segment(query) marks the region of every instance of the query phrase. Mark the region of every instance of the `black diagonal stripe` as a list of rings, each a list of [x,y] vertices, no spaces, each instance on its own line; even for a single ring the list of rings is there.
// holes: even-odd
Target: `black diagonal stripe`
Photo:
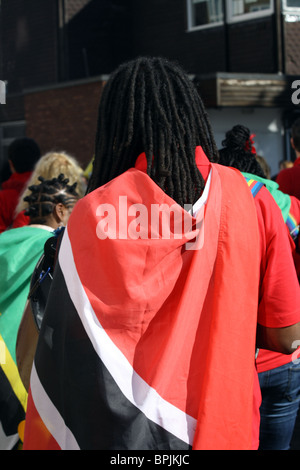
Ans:
[[[25,419],[25,413],[23,408],[20,402],[16,396],[2,368],[0,366],[0,421],[2,425],[4,431],[7,436],[13,435],[18,432],[18,427],[19,423]]]
[[[35,363],[40,380],[49,397],[74,435],[81,449],[134,450],[187,450],[191,447],[158,425],[151,421],[125,397],[104,365],[94,350],[71,300],[59,265],[57,264],[56,270],[46,310],[39,341]]]

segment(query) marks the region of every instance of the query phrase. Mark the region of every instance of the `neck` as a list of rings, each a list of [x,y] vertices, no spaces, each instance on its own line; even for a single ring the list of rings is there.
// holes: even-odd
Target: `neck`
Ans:
[[[29,224],[30,227],[40,228],[41,229],[46,230],[51,232],[55,230],[53,227],[47,225],[41,224],[36,224],[32,223],[34,224]]]
[[[51,215],[50,217],[46,217],[42,220],[37,220],[39,219],[33,220],[35,219],[30,220],[30,221],[29,225],[33,225],[38,226],[36,225],[42,226],[49,227],[55,230],[60,227],[62,226],[61,222],[56,221],[56,219]]]

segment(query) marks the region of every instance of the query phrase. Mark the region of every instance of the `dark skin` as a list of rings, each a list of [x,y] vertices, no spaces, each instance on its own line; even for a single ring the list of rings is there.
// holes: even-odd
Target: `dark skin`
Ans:
[[[52,213],[49,215],[44,217],[45,221],[44,225],[48,225],[54,229],[56,229],[62,225],[65,226],[68,220],[71,213],[72,208],[67,208],[64,204],[60,203],[59,203],[55,205],[55,206]],[[30,224],[35,224],[35,223],[34,219],[30,219]]]
[[[257,324],[257,347],[262,349],[266,349],[284,354],[292,354],[300,344],[300,323],[299,323],[283,328],[268,328]]]
[[[270,328],[264,327],[258,324],[257,329],[257,348],[267,349],[284,354],[292,354],[300,344],[300,323],[282,328]],[[293,139],[291,139],[291,145],[295,150],[298,158],[300,154],[294,146]]]

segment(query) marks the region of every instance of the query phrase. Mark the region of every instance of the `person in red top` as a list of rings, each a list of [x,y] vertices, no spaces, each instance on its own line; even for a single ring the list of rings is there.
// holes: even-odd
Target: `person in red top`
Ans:
[[[30,177],[36,163],[40,159],[41,153],[38,144],[33,139],[25,138],[21,138],[12,142],[8,149],[8,160],[12,174],[8,180],[2,183],[2,188],[0,192],[0,233],[1,233],[10,227],[13,221],[15,209],[18,203],[19,197]]]
[[[290,195],[300,199],[300,117],[292,124],[291,144],[296,154],[296,159],[294,163],[293,167],[285,169],[280,171],[275,181],[279,184],[279,189],[283,192]]]
[[[241,125],[237,125],[227,132],[223,143],[224,147],[219,151],[220,157],[220,163],[236,168],[255,181],[265,182],[266,189],[259,191],[255,197],[259,224],[261,245],[261,277],[260,300],[258,312],[258,323],[274,329],[291,325],[299,315],[299,285],[291,262],[294,250],[294,243],[290,235],[295,229],[294,225],[298,226],[300,219],[300,201],[296,198],[283,193],[277,189],[277,183],[264,178],[263,171],[256,158],[256,152],[248,152],[245,144],[249,142],[250,134],[249,129]],[[290,355],[281,354],[271,349],[263,348],[259,350],[256,361],[258,374],[262,392],[260,435],[260,450],[282,450],[289,449],[300,402],[300,372],[298,364],[300,352],[300,341],[295,343],[295,351]],[[273,196],[278,207],[273,204],[269,205],[266,200]],[[285,230],[284,227],[283,220],[287,221]]]
[[[295,279],[291,276],[288,283],[280,276],[293,264],[287,238],[280,249],[287,253],[282,270],[276,268],[278,257],[273,252],[273,239],[266,239],[264,226],[268,221],[258,214],[279,210],[270,194],[262,187],[259,211],[245,179],[239,171],[218,165],[218,153],[207,113],[195,86],[181,68],[166,59],[141,57],[120,66],[110,77],[103,91],[99,108],[94,165],[86,196],[75,207],[63,235],[43,321],[31,376],[23,449],[181,450],[200,449],[257,449],[259,421],[259,387],[255,365],[256,344],[286,353],[291,352],[291,343],[299,334],[299,297],[290,299]],[[271,296],[278,287],[280,291],[279,317],[286,328],[269,328]],[[288,237],[283,220],[278,217],[279,233]],[[158,207],[161,211],[160,218],[156,218]]]

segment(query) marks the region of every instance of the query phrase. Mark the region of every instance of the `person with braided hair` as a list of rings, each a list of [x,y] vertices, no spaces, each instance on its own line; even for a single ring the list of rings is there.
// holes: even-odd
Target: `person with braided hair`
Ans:
[[[231,130],[226,133],[226,138],[222,143],[224,147],[219,151],[220,157],[219,163],[231,167],[236,168],[242,172],[244,176],[250,179],[261,182],[265,185],[275,200],[281,211],[282,216],[285,223],[291,245],[294,262],[298,278],[300,282],[299,243],[300,211],[300,201],[296,197],[288,195],[280,190],[278,183],[267,177],[258,157],[253,143],[253,139],[250,135],[250,130],[246,127],[242,125],[236,125]]]
[[[220,158],[219,163],[239,170],[243,173],[245,177],[251,178],[261,182],[265,185],[277,203],[281,211],[287,230],[291,237],[292,252],[296,257],[296,246],[294,242],[298,239],[300,219],[300,202],[296,197],[287,195],[281,191],[278,184],[267,177],[263,169],[257,156],[255,148],[253,144],[253,138],[250,134],[250,130],[246,127],[242,125],[236,125],[231,130],[226,133],[226,138],[222,143],[223,147],[219,152]],[[300,267],[298,267],[297,272],[300,271]]]
[[[41,183],[37,185],[32,185],[28,188],[32,193],[24,198],[28,205],[25,212],[29,217],[30,221],[29,225],[36,225],[49,226],[53,229],[55,229],[66,224],[73,208],[78,199],[78,195],[76,191],[77,182],[72,185],[68,185],[69,180],[61,173],[57,178],[53,178],[50,180],[45,180],[41,175],[38,179]]]
[[[292,313],[296,319],[299,314],[299,286],[295,282],[295,267],[286,261],[291,259],[296,249],[294,241],[298,237],[300,218],[300,201],[294,197],[281,192],[277,183],[266,178],[256,156],[255,146],[248,146],[250,139],[250,131],[246,126],[236,125],[226,133],[226,138],[222,143],[224,147],[220,151],[219,163],[239,169],[252,185],[263,183],[276,201],[278,208],[271,206],[267,208],[264,201],[264,194],[259,191],[255,197],[260,230],[266,241],[261,255],[262,286],[261,291],[265,295],[260,297],[260,308],[265,311],[265,325],[273,328],[288,327],[293,323]],[[260,450],[285,450],[290,448],[294,428],[298,410],[300,405],[300,370],[298,365],[300,353],[299,340],[292,354],[288,355],[262,348],[258,352],[256,362],[262,394],[260,434]],[[287,230],[283,230],[282,219],[285,223]]]
[[[0,449],[11,449],[19,442],[18,427],[19,423],[23,421],[25,417],[27,394],[18,372],[16,360],[16,342],[17,334],[29,291],[30,283],[35,266],[43,252],[46,241],[53,236],[54,230],[66,224],[70,214],[78,198],[76,191],[76,184],[70,186],[62,174],[50,180],[40,179],[39,183],[30,187],[30,193],[26,198],[28,205],[28,214],[30,218],[30,225],[5,231],[0,236],[0,337],[2,349],[2,354],[0,364]]]
[[[80,197],[84,195],[86,187],[83,183],[83,171],[76,159],[64,151],[53,151],[47,153],[41,157],[35,166],[31,176],[26,186],[20,196],[15,212],[14,218],[12,224],[12,228],[22,227],[20,226],[28,225],[29,221],[29,217],[25,215],[25,212],[28,207],[28,203],[24,198],[30,194],[30,190],[28,188],[33,185],[39,183],[39,178],[41,175],[44,179],[49,180],[61,173],[68,179],[70,184],[77,182],[76,190]]]
[[[93,167],[86,195],[76,204],[62,238],[31,375],[23,449],[183,450],[198,449],[252,449],[258,447],[260,391],[255,366],[256,335],[260,274],[260,242],[255,204],[244,177],[237,171],[218,164],[218,153],[208,115],[194,83],[181,67],[164,58],[139,57],[118,67],[110,76],[103,90],[99,107]],[[290,343],[298,331],[297,325],[286,336],[262,326],[258,342],[283,351],[290,351]],[[109,463],[118,463],[114,455]]]

